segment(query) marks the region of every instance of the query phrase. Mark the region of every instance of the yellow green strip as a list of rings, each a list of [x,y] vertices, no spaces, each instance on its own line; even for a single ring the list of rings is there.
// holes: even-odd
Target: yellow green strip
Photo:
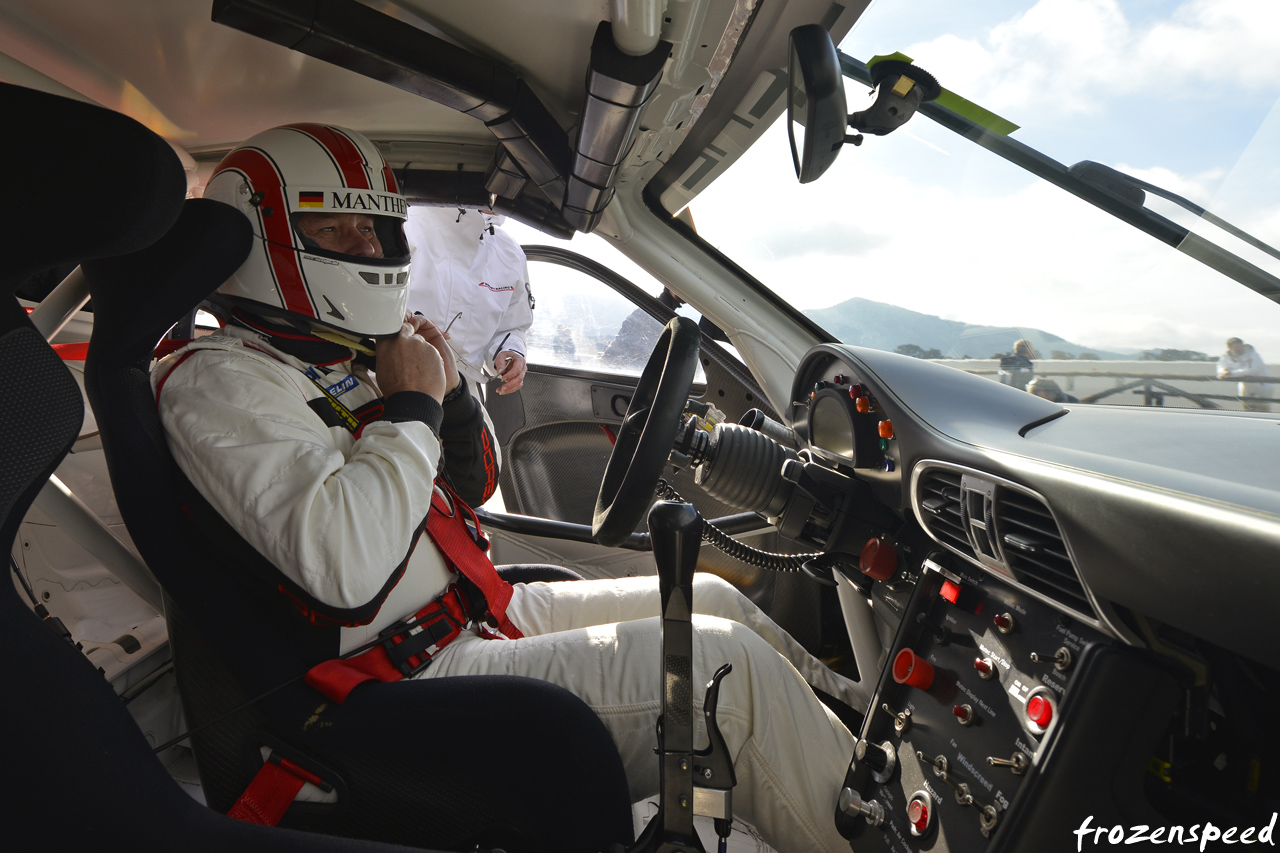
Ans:
[[[1019,126],[964,98],[944,88],[939,96],[934,102],[950,110],[984,128],[995,135],[1006,136],[1019,128]]]
[[[1019,128],[1019,126],[972,102],[944,88],[935,102],[939,105],[946,108],[982,127],[995,135],[1007,136]],[[912,58],[900,52],[887,55],[876,55],[867,63],[868,69],[881,61],[892,60],[912,63]]]

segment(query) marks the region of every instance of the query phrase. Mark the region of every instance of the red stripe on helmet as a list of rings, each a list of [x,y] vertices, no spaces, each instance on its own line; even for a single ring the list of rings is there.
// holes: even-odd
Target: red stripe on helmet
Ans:
[[[388,192],[395,193],[399,193],[397,181],[391,168],[384,162],[382,172],[385,188]]]
[[[357,145],[346,135],[329,126],[311,123],[299,123],[284,126],[305,134],[314,140],[327,152],[340,172],[344,187],[352,189],[372,189],[367,161]]]
[[[275,165],[264,152],[251,148],[241,148],[230,153],[219,165],[214,176],[226,170],[235,170],[244,175],[253,193],[261,193],[262,197],[257,207],[259,221],[266,244],[269,263],[284,309],[308,317],[317,316],[304,280],[289,219],[289,211],[284,198],[281,175]]]

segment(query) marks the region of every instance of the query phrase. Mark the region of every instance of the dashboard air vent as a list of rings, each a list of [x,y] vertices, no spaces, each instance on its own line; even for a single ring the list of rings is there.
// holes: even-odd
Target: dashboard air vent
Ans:
[[[961,473],[939,468],[930,468],[919,478],[917,495],[922,511],[921,515],[927,529],[935,538],[971,559],[976,556],[967,534],[962,509]]]
[[[1020,583],[1080,613],[1089,614],[1093,611],[1069,556],[1062,536],[1048,509],[1036,498],[1013,489],[1003,488],[998,491],[994,513],[997,538],[1007,566]]]

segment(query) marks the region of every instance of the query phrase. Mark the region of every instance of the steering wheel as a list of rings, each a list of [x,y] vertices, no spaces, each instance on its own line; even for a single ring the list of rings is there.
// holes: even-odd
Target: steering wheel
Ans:
[[[597,543],[611,547],[619,546],[634,531],[652,501],[655,486],[671,451],[695,372],[699,353],[700,334],[696,321],[678,315],[666,325],[638,381],[606,467],[594,511],[592,533]]]

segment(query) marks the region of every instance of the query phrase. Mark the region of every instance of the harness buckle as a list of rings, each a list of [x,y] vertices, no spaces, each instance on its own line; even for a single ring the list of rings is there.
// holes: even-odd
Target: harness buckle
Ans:
[[[436,654],[463,630],[440,601],[436,601],[434,610],[420,617],[407,621],[398,621],[379,632],[382,646],[391,664],[406,678],[410,678],[427,668]]]

